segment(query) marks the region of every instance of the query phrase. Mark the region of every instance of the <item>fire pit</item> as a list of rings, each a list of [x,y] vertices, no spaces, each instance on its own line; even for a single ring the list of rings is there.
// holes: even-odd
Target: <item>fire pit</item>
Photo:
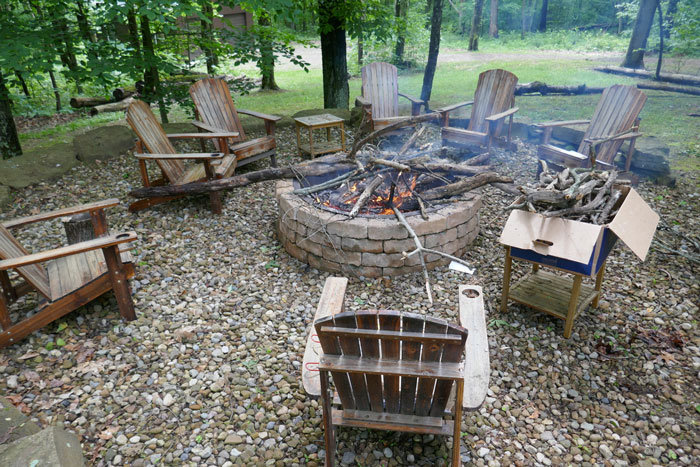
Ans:
[[[427,220],[422,217],[415,198],[411,194],[417,182],[415,175],[388,173],[384,182],[355,218],[348,215],[357,201],[363,186],[371,182],[371,177],[362,182],[351,181],[338,189],[306,195],[294,194],[294,190],[300,187],[299,183],[288,180],[277,182],[276,193],[279,208],[278,231],[280,241],[289,254],[317,269],[367,277],[395,276],[420,271],[421,266],[418,254],[407,258],[402,254],[416,248],[414,239],[403,225],[399,223],[388,205],[409,210],[403,214],[424,247],[434,249],[450,255],[461,256],[478,235],[481,197],[473,193],[467,194],[462,201],[447,203],[426,209]],[[448,263],[450,259],[428,252],[425,256],[426,268],[431,269]],[[316,185],[320,180],[307,180],[307,185]],[[396,181],[393,195],[390,181]],[[427,186],[435,186],[437,182],[429,182]],[[385,202],[392,197],[392,203]]]

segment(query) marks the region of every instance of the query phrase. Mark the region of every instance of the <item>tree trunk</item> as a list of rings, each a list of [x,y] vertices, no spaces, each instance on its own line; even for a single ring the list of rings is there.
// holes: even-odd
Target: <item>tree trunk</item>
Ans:
[[[526,0],[522,0],[521,13],[521,39],[525,39],[526,27]]]
[[[163,124],[168,123],[168,116],[167,111],[163,97],[159,75],[159,71],[157,66],[152,33],[150,29],[150,22],[147,16],[143,15],[140,19],[144,62],[145,69],[144,74],[144,90],[142,94],[147,102],[152,103],[158,100],[161,119]]]
[[[127,18],[130,44],[135,52],[136,57],[140,60],[141,56],[140,43],[139,39],[138,26],[136,14],[135,9],[131,8],[127,13]]]
[[[20,83],[22,90],[26,97],[31,98],[31,94],[30,93],[27,85],[22,74],[18,71],[14,71],[16,77]]]
[[[4,76],[0,70],[0,151],[3,159],[8,159],[12,157],[22,155],[22,151],[12,113],[12,104],[9,93],[5,83]]]
[[[54,73],[50,69],[49,74],[49,75],[53,90],[55,99],[56,107],[56,112],[60,112],[62,106],[61,103],[60,93],[58,88],[57,86],[57,82]]]
[[[76,17],[81,35],[86,42],[96,42],[96,37],[92,32],[89,24],[88,17],[87,13],[86,13],[83,0],[76,0],[77,10]]]
[[[70,30],[69,30],[66,18],[61,16],[53,22],[64,45],[64,49],[60,56],[62,62],[69,70],[75,82],[77,94],[83,94],[83,89],[78,77],[79,69],[77,58],[74,51],[72,38]]]
[[[440,42],[440,32],[442,19],[443,5],[443,0],[432,0],[433,6],[433,10],[431,18],[431,32],[429,46],[429,54],[425,70],[421,94],[421,99],[426,103],[425,107],[426,113],[429,109],[429,101],[432,90],[432,86],[438,58]]]
[[[655,75],[655,79],[658,80],[660,79],[660,74],[662,65],[664,44],[664,38],[663,17],[661,3],[659,0],[657,3],[658,14],[659,30],[659,41],[660,39],[659,48],[659,52],[656,69]]]
[[[319,25],[321,32],[322,67],[324,96],[324,108],[342,108],[347,109],[349,105],[349,90],[347,68],[345,20],[337,16],[334,11],[340,11],[343,0],[319,0]]]
[[[261,62],[260,67],[262,78],[261,89],[266,90],[278,90],[279,88],[275,80],[274,69],[274,55],[269,43],[262,43],[261,41],[260,46]],[[262,26],[271,26],[271,21],[269,15],[265,12],[258,18],[258,24]]]
[[[67,244],[71,245],[85,241],[91,240],[95,238],[95,234],[90,213],[81,213],[68,217],[63,217],[59,219],[63,225],[66,236]]]
[[[207,19],[201,19],[200,24],[200,36],[203,42],[202,50],[205,55],[207,72],[209,75],[213,75],[215,71],[214,68],[218,59],[209,46],[213,39],[212,27],[213,15],[213,6],[209,0],[202,0],[201,5],[202,12]],[[263,82],[264,80],[264,73],[263,75]]]
[[[539,32],[546,32],[547,26],[547,18],[548,0],[542,0],[542,4],[540,12],[540,19],[538,29]]]
[[[92,107],[109,103],[110,99],[102,97],[74,97],[70,99],[70,106],[74,108]]]
[[[659,0],[640,0],[639,8],[633,31],[626,54],[621,66],[629,68],[644,68],[643,60],[648,38],[652,24],[656,7]]]
[[[405,36],[405,25],[400,24],[398,30],[397,39],[395,49],[395,56],[394,60],[396,65],[400,66],[404,64]],[[404,20],[406,19],[408,7],[407,0],[396,0],[395,5],[395,17],[399,20]]]
[[[490,0],[490,14],[489,35],[493,38],[498,38],[499,33],[498,30],[498,0]]]
[[[357,57],[358,61],[358,66],[361,67],[363,66],[363,56],[364,52],[363,47],[363,43],[362,30],[358,35],[357,41],[358,53]]]
[[[678,0],[669,0],[666,12],[666,17],[667,27],[665,28],[664,35],[666,39],[670,39],[670,32],[673,28],[674,24],[674,15],[676,14],[678,5]]]
[[[481,20],[483,8],[484,0],[475,0],[474,6],[474,10],[472,18],[470,34],[468,50],[471,51],[478,51],[478,41],[480,33],[481,27]]]

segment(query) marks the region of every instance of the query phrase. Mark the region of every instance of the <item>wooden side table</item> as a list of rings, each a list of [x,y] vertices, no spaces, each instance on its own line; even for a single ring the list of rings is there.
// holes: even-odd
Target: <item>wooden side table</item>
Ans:
[[[568,339],[572,332],[574,321],[583,310],[590,305],[597,308],[601,293],[601,288],[604,276],[605,262],[601,265],[595,276],[595,285],[591,286],[582,283],[584,275],[579,273],[557,268],[532,261],[518,258],[532,264],[532,271],[528,273],[514,285],[510,287],[512,264],[511,247],[506,246],[506,254],[501,302],[501,312],[506,312],[508,301],[511,300],[551,315],[565,321],[564,332],[564,337]],[[560,276],[551,272],[541,270],[540,266],[556,269],[573,275],[573,278]]]
[[[344,120],[331,114],[322,114],[313,116],[295,118],[296,127],[297,145],[300,156],[304,152],[309,153],[312,159],[317,155],[345,150]],[[326,141],[314,142],[313,130],[322,129],[326,129]],[[331,141],[331,127],[340,128],[340,145]],[[308,143],[302,143],[300,133],[302,127],[308,129]]]

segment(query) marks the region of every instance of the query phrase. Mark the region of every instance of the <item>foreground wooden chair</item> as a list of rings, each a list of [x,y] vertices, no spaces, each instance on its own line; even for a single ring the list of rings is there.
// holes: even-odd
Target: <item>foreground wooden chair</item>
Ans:
[[[138,137],[135,156],[139,159],[139,166],[144,187],[163,185],[167,183],[174,185],[182,185],[195,182],[229,177],[236,168],[236,157],[228,152],[227,139],[238,136],[237,132],[224,131],[215,133],[200,133],[166,134],[146,103],[142,101],[134,101],[127,110],[125,118]],[[219,153],[195,153],[179,154],[168,139],[187,139],[185,138],[206,139],[213,139],[218,141],[220,147],[225,149]],[[131,212],[136,211],[182,197],[180,196],[166,196],[142,199],[134,202],[128,207]],[[150,180],[146,163],[148,160],[156,162],[162,173],[162,178]],[[217,191],[209,194],[213,213],[220,214],[222,209],[220,195]],[[186,169],[182,160],[192,160],[200,163]],[[143,153],[147,150],[148,154]]]
[[[270,156],[272,166],[277,168],[276,154],[275,126],[280,117],[236,108],[230,93],[227,83],[222,79],[208,78],[196,82],[191,86],[189,91],[195,106],[197,116],[200,121],[193,121],[192,124],[202,131],[214,133],[235,132],[237,136],[229,138],[224,141],[216,139],[214,143],[220,152],[229,152],[234,153],[238,167]],[[239,114],[249,115],[264,120],[266,132],[266,136],[259,138],[248,140],[240,121]]]
[[[477,410],[486,398],[490,373],[488,344],[481,287],[475,286],[459,286],[460,322],[462,327],[437,319],[389,311],[342,312],[347,279],[330,277],[326,281],[313,324],[309,332],[302,368],[303,387],[309,396],[322,395],[323,401],[327,466],[335,463],[335,427],[341,425],[400,431],[453,435],[453,465],[459,465],[459,439],[462,409]],[[329,388],[329,371],[332,376],[342,410],[332,409],[334,397]],[[445,411],[454,409],[453,420],[444,420]],[[450,394],[454,386],[456,397],[451,399]],[[462,359],[464,353],[469,361],[467,366]]]
[[[121,316],[128,321],[135,319],[135,312],[127,280],[135,274],[130,253],[119,251],[119,245],[137,240],[135,232],[109,234],[103,209],[120,204],[117,199],[103,201],[22,218],[0,224],[0,324],[3,330],[0,334],[0,348],[16,342],[33,332],[113,289]],[[33,223],[76,214],[89,211],[96,239],[90,240],[37,253],[30,254],[9,231]],[[19,298],[32,291],[36,291],[42,299],[33,315],[13,324],[7,307]],[[13,281],[7,271],[14,271],[19,276]],[[46,263],[45,268],[39,263]]]
[[[436,110],[441,113],[443,145],[460,146],[467,146],[471,145],[486,146],[488,152],[495,143],[510,147],[513,116],[519,109],[514,106],[514,95],[518,78],[514,74],[502,69],[483,71],[479,76],[478,82],[473,101],[469,101],[449,106]],[[472,105],[472,111],[468,126],[466,129],[449,126],[449,113],[468,105]],[[507,139],[503,141],[500,134],[506,117],[509,117]]]
[[[537,126],[543,129],[542,144],[538,146],[538,158],[560,169],[567,167],[590,167],[594,164],[599,168],[605,169],[613,167],[614,160],[624,141],[629,140],[630,144],[625,163],[625,170],[629,171],[634,151],[636,139],[642,134],[638,132],[639,124],[639,115],[645,104],[647,97],[642,91],[632,86],[615,85],[605,89],[591,119],[542,123]],[[565,150],[549,144],[553,128],[563,126],[589,124],[577,151]]]
[[[361,97],[357,97],[356,102],[362,107],[365,119],[371,123],[371,131],[376,131],[398,121],[408,118],[399,116],[398,99],[399,95],[411,101],[411,116],[419,115],[421,106],[426,104],[422,100],[409,96],[398,91],[398,80],[397,67],[388,63],[376,62],[364,66],[361,71],[362,79]]]

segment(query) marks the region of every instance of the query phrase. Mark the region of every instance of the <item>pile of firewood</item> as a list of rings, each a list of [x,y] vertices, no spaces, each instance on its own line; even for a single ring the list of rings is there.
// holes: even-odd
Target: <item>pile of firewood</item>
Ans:
[[[558,173],[550,172],[545,161],[540,161],[543,169],[539,176],[539,182],[535,187],[523,186],[518,187],[522,194],[505,210],[518,209],[526,209],[534,213],[539,213],[546,217],[561,217],[573,220],[599,225],[603,225],[611,221],[617,214],[616,205],[622,194],[619,187],[630,182],[616,178],[618,174],[615,170],[605,171],[583,168],[565,169]]]

